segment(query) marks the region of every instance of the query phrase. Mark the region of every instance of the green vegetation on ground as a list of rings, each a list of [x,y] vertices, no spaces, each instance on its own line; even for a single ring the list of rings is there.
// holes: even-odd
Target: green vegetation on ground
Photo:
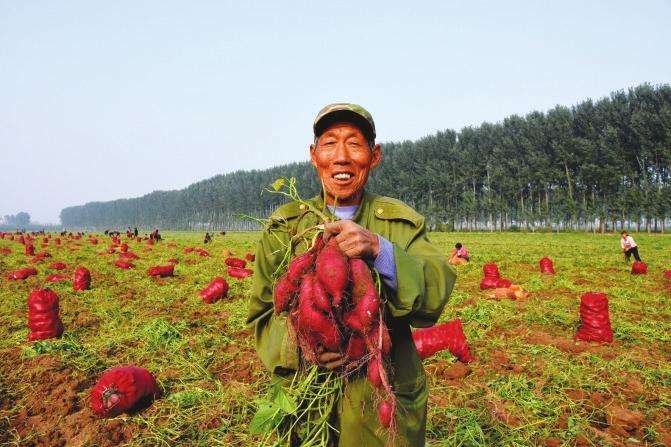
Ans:
[[[31,264],[18,243],[0,239],[13,252],[0,259],[0,445],[232,445],[249,446],[261,439],[247,430],[259,399],[269,386],[269,375],[255,356],[253,336],[244,324],[251,279],[237,280],[226,276],[224,248],[241,255],[253,250],[259,233],[230,233],[205,246],[211,257],[183,253],[184,246],[202,246],[202,233],[165,233],[164,241],[153,246],[132,242],[129,248],[140,256],[134,270],[121,270],[112,265],[116,255],[103,254],[110,239],[101,236],[98,246],[83,240],[44,248],[54,256],[36,265],[40,275],[21,281],[6,281],[6,272]],[[458,283],[441,320],[462,319],[476,361],[464,367],[446,352],[424,361],[430,383],[428,441],[431,446],[668,445],[671,435],[671,283],[664,282],[663,270],[671,268],[671,235],[635,235],[642,256],[649,266],[648,276],[631,276],[620,252],[618,235],[493,233],[431,233],[430,237],[447,254],[457,240],[468,247],[473,257],[470,264],[458,267]],[[154,372],[164,393],[147,409],[108,420],[98,420],[89,409],[88,392],[104,369],[129,362]],[[49,285],[58,294],[65,333],[61,339],[27,342],[26,299],[31,288],[44,287],[49,263],[60,260],[68,264],[68,277],[79,264],[92,270],[92,290],[73,293],[70,281]],[[579,294],[592,290],[608,293],[615,343],[606,346],[573,342],[572,337],[579,325]],[[479,290],[482,263],[496,261],[502,274],[532,293],[524,301],[494,300]],[[204,304],[197,294],[215,276],[225,276],[231,287],[229,298],[211,305]],[[146,275],[147,267],[178,258],[174,278],[153,279]],[[545,255],[554,259],[557,276],[541,276],[537,261]],[[36,251],[43,250],[36,239]]]

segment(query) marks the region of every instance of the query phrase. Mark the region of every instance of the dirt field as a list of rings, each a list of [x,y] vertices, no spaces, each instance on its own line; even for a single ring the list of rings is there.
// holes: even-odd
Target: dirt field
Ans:
[[[255,399],[263,393],[269,377],[255,355],[251,333],[244,324],[251,280],[227,279],[231,285],[228,299],[206,306],[197,294],[214,276],[225,276],[224,248],[241,255],[253,250],[258,233],[220,234],[206,247],[211,257],[183,253],[186,246],[203,247],[201,233],[169,233],[155,246],[132,242],[129,247],[140,256],[135,269],[125,271],[112,265],[117,255],[105,253],[110,239],[100,235],[97,246],[84,239],[41,246],[41,238],[35,241],[36,252],[46,250],[53,256],[34,265],[40,273],[21,282],[4,279],[10,270],[32,265],[18,242],[0,239],[0,247],[12,250],[0,260],[0,445],[42,446],[137,445],[254,445],[257,440],[246,429],[255,411]],[[434,233],[430,238],[447,253],[457,240],[465,244],[473,256],[471,264],[458,267],[458,282],[441,320],[462,319],[476,361],[464,366],[445,352],[425,361],[431,389],[427,440],[433,446],[671,446],[671,281],[663,279],[663,270],[671,268],[671,236],[634,234],[649,268],[648,276],[631,276],[620,254],[618,235],[558,234],[476,234]],[[102,421],[92,413],[88,399],[90,389],[105,369],[130,362],[154,372],[163,393],[151,406],[132,414]],[[44,287],[49,263],[65,261],[69,278],[76,267],[83,264],[92,271],[92,290],[74,293],[70,281],[49,285],[60,296],[60,314],[66,331],[61,339],[27,342],[26,301],[30,289]],[[579,322],[578,306],[581,293],[592,290],[607,292],[615,340],[610,346],[572,341]],[[502,275],[523,286],[531,295],[522,301],[492,299],[478,289],[483,262],[497,262]],[[174,278],[154,279],[146,276],[147,267],[178,258]],[[554,259],[557,276],[540,275],[537,261],[545,255]]]

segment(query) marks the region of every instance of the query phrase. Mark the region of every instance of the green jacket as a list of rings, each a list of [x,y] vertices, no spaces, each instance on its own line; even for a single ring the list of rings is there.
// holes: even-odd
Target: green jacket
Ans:
[[[396,199],[366,193],[353,221],[393,243],[397,277],[397,290],[383,290],[387,300],[387,321],[392,341],[391,363],[393,389],[398,402],[396,414],[397,434],[397,445],[424,446],[428,392],[425,374],[413,342],[410,327],[426,327],[435,324],[442,312],[455,282],[456,274],[448,264],[446,256],[427,239],[424,217]],[[247,323],[254,326],[258,354],[266,367],[274,374],[284,375],[298,368],[298,349],[288,336],[286,314],[275,315],[273,307],[273,273],[281,262],[284,254],[282,243],[286,244],[292,235],[319,222],[316,216],[305,211],[296,201],[280,207],[271,217],[271,227],[264,232],[257,248],[252,292]],[[338,408],[339,447],[385,446],[384,430],[379,430],[376,407],[373,403],[373,391],[367,380],[363,377],[349,381]],[[319,196],[309,201],[319,209],[323,207],[323,199]],[[307,249],[304,244],[296,249],[297,254]]]

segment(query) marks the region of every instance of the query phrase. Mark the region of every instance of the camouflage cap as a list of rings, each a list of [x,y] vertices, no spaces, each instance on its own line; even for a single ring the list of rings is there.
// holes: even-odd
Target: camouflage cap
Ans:
[[[375,125],[371,114],[365,109],[359,105],[351,103],[334,103],[326,106],[320,110],[315,119],[313,125],[314,136],[319,137],[327,127],[338,122],[348,122],[357,125],[361,130],[369,141],[374,141],[376,137]]]

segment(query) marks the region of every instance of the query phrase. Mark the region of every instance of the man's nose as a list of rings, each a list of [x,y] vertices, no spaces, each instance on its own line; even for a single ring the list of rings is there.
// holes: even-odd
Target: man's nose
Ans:
[[[350,157],[349,151],[344,141],[340,141],[336,146],[336,150],[334,156],[333,162],[337,164],[349,164],[351,160]]]

